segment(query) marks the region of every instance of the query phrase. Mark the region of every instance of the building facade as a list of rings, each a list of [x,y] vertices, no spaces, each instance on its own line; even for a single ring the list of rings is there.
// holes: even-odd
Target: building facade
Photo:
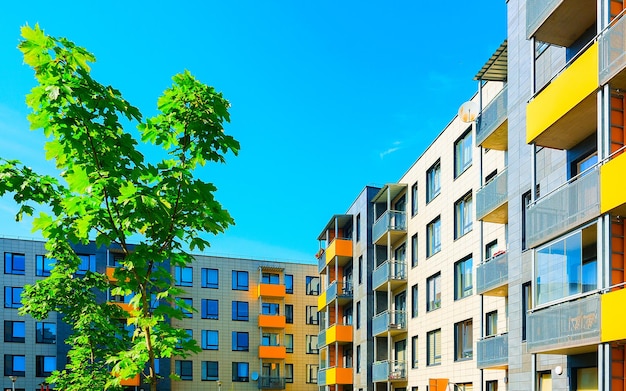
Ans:
[[[187,358],[174,357],[170,360],[159,360],[158,371],[161,376],[168,377],[169,373],[176,373],[181,381],[162,380],[158,386],[160,391],[177,390],[251,390],[255,389],[278,390],[315,390],[319,363],[317,346],[318,326],[317,305],[319,290],[319,278],[315,264],[291,263],[198,255],[190,268],[174,267],[175,284],[186,291],[182,297],[198,311],[186,313],[184,320],[172,320],[173,325],[186,330],[198,343],[202,351]],[[72,332],[54,312],[46,320],[36,321],[28,316],[19,316],[20,298],[23,287],[49,275],[54,263],[45,257],[46,252],[43,241],[0,238],[0,250],[3,254],[5,270],[1,277],[4,291],[4,305],[0,324],[4,337],[2,352],[4,366],[3,389],[30,390],[45,388],[45,378],[54,370],[62,367],[65,362],[68,348],[63,342]],[[92,244],[75,246],[75,251],[83,261],[78,274],[90,271],[105,274],[111,278],[117,261],[121,255],[112,248],[97,247]],[[122,382],[128,390],[149,389],[136,378]],[[128,300],[102,292],[99,298],[124,306]]]

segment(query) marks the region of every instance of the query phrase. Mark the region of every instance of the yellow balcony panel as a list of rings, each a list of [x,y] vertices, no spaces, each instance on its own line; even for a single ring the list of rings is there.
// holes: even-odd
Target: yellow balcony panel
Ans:
[[[626,340],[626,329],[623,324],[626,320],[626,315],[623,310],[626,299],[626,289],[621,289],[601,295],[601,342],[621,341]]]
[[[279,298],[284,298],[286,295],[286,289],[285,285],[273,284],[264,284],[262,283],[258,285],[258,297]]]
[[[352,368],[346,368],[337,367],[333,368],[329,368],[326,375],[327,383],[325,384],[352,384]]]
[[[538,145],[558,149],[570,149],[595,132],[597,127],[597,105],[595,91],[599,88],[598,73],[598,42],[591,46],[532,100],[527,105],[527,126],[526,140],[529,144],[534,142]]]
[[[534,36],[537,40],[567,47],[571,46],[585,31],[593,25],[596,20],[596,2],[592,0],[529,0],[526,4],[527,21],[526,19],[527,35],[528,38]]]
[[[339,264],[342,265],[349,261],[352,257],[352,241],[348,239],[341,239],[337,238],[331,242],[325,252],[326,260],[327,265],[336,257]]]
[[[279,315],[268,315],[260,314],[258,320],[258,326],[266,328],[285,328],[286,324],[286,320],[285,316]]]
[[[337,342],[340,343],[353,343],[353,335],[352,326],[348,325],[332,325],[326,332],[326,345]]]
[[[618,215],[626,215],[626,192],[624,192],[623,177],[626,172],[626,152],[612,159],[608,162],[600,167],[600,209],[601,213],[611,212]]]
[[[317,299],[318,303],[318,311],[320,311],[324,309],[327,305],[328,304],[326,300],[327,294],[326,290],[325,292],[321,292]]]
[[[286,359],[286,346],[264,346],[260,345],[259,348],[258,358],[263,359]]]

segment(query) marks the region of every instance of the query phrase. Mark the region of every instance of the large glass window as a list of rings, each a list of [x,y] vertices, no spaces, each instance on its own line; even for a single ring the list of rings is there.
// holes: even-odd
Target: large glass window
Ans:
[[[46,377],[50,376],[53,371],[56,370],[56,356],[41,356],[37,355],[36,358],[36,377]]]
[[[25,343],[25,321],[10,321],[4,320],[4,342]]]
[[[441,221],[439,216],[436,218],[427,225],[427,258],[441,251]]]
[[[249,351],[249,336],[248,332],[242,332],[232,331],[232,351]]]
[[[36,322],[36,343],[51,344],[56,343],[57,332],[56,331],[56,323],[50,322]]]
[[[293,334],[285,334],[285,341],[286,353],[293,353]]]
[[[471,295],[473,286],[473,265],[472,256],[470,255],[455,263],[454,267],[455,271],[455,300],[457,300]]]
[[[441,173],[441,167],[439,159],[435,164],[428,169],[426,175],[426,202],[428,203],[433,199],[440,193],[441,187],[440,177]]]
[[[314,325],[318,325],[319,323],[318,315],[317,306],[306,306],[306,324]]]
[[[76,273],[79,275],[83,275],[87,272],[95,272],[96,268],[96,259],[95,254],[77,254],[81,262]]]
[[[497,334],[497,324],[498,316],[497,311],[490,311],[492,312],[488,312],[485,316],[485,335],[488,336],[492,336]]]
[[[215,320],[219,319],[219,301],[211,299],[202,299],[201,304],[201,317],[204,319],[213,319]]]
[[[278,303],[269,303],[265,302],[267,303],[262,303],[262,314],[265,315],[279,315],[280,313],[280,307]]]
[[[187,267],[175,266],[175,285],[189,287],[193,286],[193,267]]]
[[[418,285],[416,284],[412,286],[411,293],[411,316],[414,318],[418,316]]]
[[[232,289],[235,290],[240,290],[247,291],[249,288],[249,283],[248,272],[246,271],[241,271],[233,270],[232,273]]]
[[[241,301],[232,301],[232,321],[249,321],[249,303]]]
[[[440,308],[441,304],[441,273],[437,273],[427,279],[427,311],[431,311]]]
[[[465,170],[471,166],[472,162],[472,138],[471,127],[455,142],[454,159],[455,164],[454,171],[454,176],[455,178],[462,174]]]
[[[23,287],[13,287],[5,286],[4,293],[4,308],[19,308],[22,306],[21,301],[21,295],[23,291]]]
[[[189,318],[193,318],[193,314],[191,309],[193,308],[193,299],[191,298],[178,298],[177,300],[180,302],[184,303],[184,307],[180,304],[178,308],[182,311],[184,317]]]
[[[320,367],[316,364],[306,364],[306,383],[311,384],[317,384],[317,379],[319,368]]]
[[[180,378],[180,380],[189,381],[193,381],[193,361],[189,360],[175,360],[175,372]]]
[[[25,254],[9,253],[5,253],[5,274],[25,275]]]
[[[437,365],[441,364],[441,329],[437,329],[427,333],[427,366]]]
[[[25,355],[8,355],[4,354],[4,369],[5,367],[4,374],[6,376],[16,376],[25,377]]]
[[[218,330],[202,330],[201,335],[201,346],[203,350],[219,350],[219,334]]]
[[[278,285],[280,282],[280,275],[276,273],[263,272],[262,275],[261,279],[261,283],[265,284],[269,284]]]
[[[411,367],[414,368],[418,368],[418,362],[419,364],[418,357],[418,337],[417,335],[412,337],[411,361]]]
[[[292,383],[294,382],[293,375],[293,364],[285,364],[285,382],[288,383]]]
[[[219,273],[218,269],[202,268],[201,271],[201,283],[203,288],[218,289],[219,287]]]
[[[459,238],[472,230],[472,225],[473,221],[472,214],[472,195],[471,191],[455,203],[455,239]]]
[[[473,325],[472,318],[464,321],[456,323],[455,326],[455,360],[460,360],[471,359],[473,355]]]
[[[417,233],[412,236],[411,243],[411,266],[415,268],[418,264],[418,237]]]
[[[55,259],[48,258],[43,255],[36,255],[36,276],[49,276],[56,262]]]
[[[201,377],[203,381],[215,381],[219,380],[219,361],[202,361],[202,372]]]
[[[412,216],[415,216],[418,212],[418,185],[416,181],[412,186],[411,193],[411,212]]]
[[[285,311],[286,323],[289,324],[293,324],[293,305],[291,304],[285,304]]]
[[[315,295],[315,296],[319,295],[319,277],[307,276],[306,277],[306,295]]]
[[[293,275],[287,274],[285,274],[284,278],[285,280],[286,294],[293,294],[294,292],[294,279]]]
[[[249,362],[232,362],[232,382],[249,382]]]
[[[318,336],[316,335],[306,335],[306,353],[309,354],[318,354]]]

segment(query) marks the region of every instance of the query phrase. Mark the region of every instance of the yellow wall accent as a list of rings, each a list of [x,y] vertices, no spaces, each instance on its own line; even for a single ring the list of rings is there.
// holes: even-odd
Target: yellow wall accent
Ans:
[[[320,311],[325,308],[327,304],[326,301],[326,291],[323,291],[318,297],[318,311]]]
[[[600,209],[601,213],[605,213],[613,209],[626,203],[626,193],[624,190],[623,178],[626,171],[626,154],[623,153],[600,167],[600,187],[601,191],[600,198]]]
[[[599,87],[598,43],[596,42],[577,59],[532,100],[527,104],[527,117],[526,121],[527,131],[526,141],[530,144],[543,132]]]
[[[327,370],[326,375],[326,384],[330,385],[335,384],[352,384],[352,368],[344,368],[334,367],[336,368],[331,368]]]
[[[286,346],[259,346],[259,350],[258,357],[262,359],[286,359]]]
[[[286,293],[286,289],[285,285],[271,284],[258,284],[258,297],[266,297],[281,298],[285,297]]]
[[[624,312],[624,303],[626,303],[626,289],[622,289],[615,291],[606,293],[601,296],[601,341],[604,342],[626,340],[626,329],[623,324],[626,320],[626,315]]]
[[[336,342],[352,342],[353,338],[352,330],[352,326],[344,325],[333,325],[327,330],[326,335],[326,344],[330,344]]]

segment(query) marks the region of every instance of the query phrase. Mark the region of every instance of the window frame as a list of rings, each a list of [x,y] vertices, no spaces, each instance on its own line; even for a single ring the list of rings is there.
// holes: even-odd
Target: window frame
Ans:
[[[249,273],[246,271],[232,270],[232,290],[245,291],[249,291]],[[245,282],[242,280],[245,279]]]
[[[219,361],[202,361],[201,368],[201,381],[215,381],[219,380]],[[216,374],[212,377],[211,374]],[[215,368],[210,368],[213,367]]]
[[[292,334],[285,334],[284,340],[286,351],[286,353],[290,353],[290,354],[294,352],[294,335]]]
[[[293,274],[285,274],[284,277],[285,284],[286,294],[293,294],[294,292],[294,278]]]
[[[441,298],[442,294],[441,285],[441,272],[438,272],[427,278],[427,313],[441,308]]]
[[[429,167],[426,172],[426,203],[428,204],[438,196],[441,192],[441,160],[437,159],[434,164]]]
[[[472,129],[471,126],[454,142],[454,178],[456,179],[460,176],[472,166],[473,160]]]
[[[306,294],[307,295],[318,296],[320,291],[320,280],[319,276],[306,276],[305,280]]]
[[[455,240],[460,238],[472,231],[473,227],[473,214],[472,216],[473,202],[472,192],[471,190],[457,200],[454,204],[454,218],[455,228],[454,230]]]
[[[15,275],[26,275],[26,258],[25,254],[21,253],[5,252],[4,255],[4,274]],[[16,262],[16,259],[21,259],[21,266],[19,262]]]
[[[293,320],[294,306],[293,304],[285,304],[285,319],[287,324],[293,324]]]
[[[249,332],[237,331],[232,331],[231,335],[232,341],[231,347],[232,351],[249,352],[250,343]],[[244,341],[239,339],[245,337],[245,344],[243,343]]]
[[[455,335],[454,337],[455,355],[454,361],[464,361],[473,359],[473,319],[470,318],[460,322],[455,323],[454,328]]]
[[[4,376],[12,376],[25,377],[26,367],[26,356],[22,354],[23,355],[15,354],[4,354]],[[21,361],[20,366],[16,365],[16,359],[17,360]],[[16,367],[22,368],[24,369],[16,369]],[[9,366],[8,360],[10,360],[10,364]]]
[[[36,365],[36,377],[49,377],[53,371],[57,369],[57,356],[36,355],[35,359]],[[52,368],[49,367],[51,364],[50,360],[52,360]]]
[[[432,366],[441,365],[442,361],[441,342],[441,328],[427,332],[427,366]]]
[[[219,269],[209,268],[201,268],[201,287],[211,289],[219,289]],[[212,277],[213,273],[211,272],[215,272],[215,278]]]
[[[175,373],[179,377],[181,381],[193,381],[193,360],[175,360]]]
[[[417,181],[412,185],[411,190],[411,215],[412,217],[417,215],[418,213],[418,183]]]
[[[49,258],[44,255],[35,255],[35,275],[39,277],[45,277],[50,276],[52,270],[56,264],[56,260],[52,258]]]
[[[316,304],[315,306],[306,305],[305,323],[308,325],[319,325],[319,318]]]
[[[419,263],[418,258],[418,248],[419,250],[418,243],[418,233],[415,233],[411,238],[411,266],[412,268],[417,267]]]
[[[308,335],[307,333],[305,342],[306,344],[306,348],[305,353],[308,354],[319,354],[318,341],[318,335]]]
[[[36,336],[36,343],[43,344],[55,344],[57,339],[57,324],[53,322],[36,322],[35,334]],[[46,326],[52,326],[54,338],[49,338],[51,337],[46,338]]]
[[[427,258],[429,258],[440,252],[442,247],[441,238],[441,216],[439,215],[428,223],[426,228],[427,232]]]
[[[13,320],[4,320],[4,343],[25,343],[25,336],[26,332],[25,325],[25,321]],[[21,330],[15,326],[17,325],[21,325]],[[18,331],[16,334],[16,329]]]
[[[250,371],[249,364],[248,362],[232,362],[232,381],[235,382],[249,382]],[[245,367],[244,373],[245,371],[246,375],[244,377],[241,370],[244,368]]]
[[[232,301],[232,321],[249,321],[249,303],[245,301],[238,301],[234,300],[236,301]]]
[[[18,309],[22,307],[21,298],[23,291],[23,287],[5,286],[4,293],[4,308]],[[17,300],[15,299],[17,295]]]
[[[80,259],[81,261],[75,274],[78,275],[84,275],[88,272],[96,272],[96,254],[76,254]]]
[[[219,350],[219,330],[212,330],[203,329],[201,332],[201,348],[204,350]],[[215,344],[209,342],[214,338],[209,337],[215,335]]]
[[[414,284],[411,288],[411,317],[414,318],[418,317],[419,310],[419,299],[418,284]]]
[[[175,284],[175,286],[193,287],[193,267],[189,266],[174,266]]]
[[[473,293],[473,257],[471,253],[454,264],[454,296],[455,300],[459,300],[471,296]]]
[[[415,335],[411,337],[411,368],[416,370],[419,366],[418,352],[418,344],[419,342],[418,335]]]
[[[219,320],[219,300],[215,299],[201,299],[201,318],[204,319],[215,320]],[[216,311],[214,312],[210,312],[208,311],[214,307],[210,307],[209,304],[213,304],[214,303]]]

